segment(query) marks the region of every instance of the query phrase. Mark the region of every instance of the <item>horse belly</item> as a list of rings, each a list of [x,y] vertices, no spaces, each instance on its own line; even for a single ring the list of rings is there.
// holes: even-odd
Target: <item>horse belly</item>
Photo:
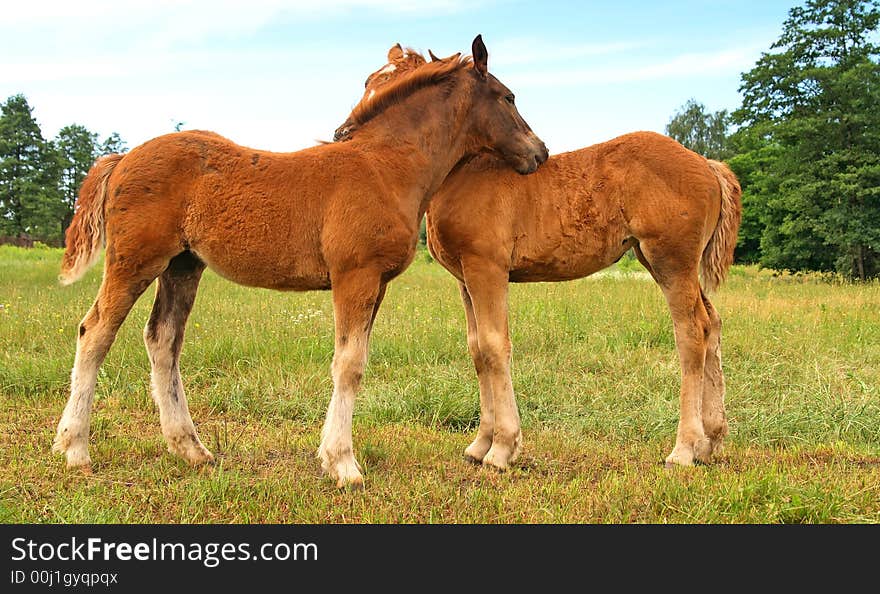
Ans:
[[[205,262],[207,266],[223,277],[238,284],[271,289],[296,291],[330,289],[329,271],[323,259],[317,228],[309,232],[298,233],[287,228],[280,220],[271,224],[267,221],[261,225],[250,224],[237,226],[233,229],[216,224],[189,238],[190,250]]]
[[[589,228],[577,233],[562,233],[540,244],[519,237],[515,245],[514,256],[509,276],[511,282],[523,282],[562,281],[583,278],[610,266],[621,258],[632,245],[623,228]]]
[[[305,255],[297,256],[293,254],[274,251],[273,246],[266,246],[262,249],[253,249],[249,246],[226,245],[222,249],[198,244],[190,249],[215,272],[226,279],[241,285],[279,290],[299,291],[329,289],[330,285],[329,271],[316,258]]]
[[[608,266],[604,259],[590,258],[581,259],[570,257],[562,256],[557,258],[543,258],[535,260],[524,258],[517,263],[516,267],[510,270],[509,277],[510,282],[522,282],[563,281],[586,277]]]

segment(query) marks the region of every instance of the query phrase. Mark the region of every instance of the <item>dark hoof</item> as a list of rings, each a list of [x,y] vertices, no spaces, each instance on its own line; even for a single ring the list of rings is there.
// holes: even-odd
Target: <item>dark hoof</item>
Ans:
[[[471,464],[475,466],[479,466],[482,465],[482,460],[466,454],[463,455],[464,460]]]

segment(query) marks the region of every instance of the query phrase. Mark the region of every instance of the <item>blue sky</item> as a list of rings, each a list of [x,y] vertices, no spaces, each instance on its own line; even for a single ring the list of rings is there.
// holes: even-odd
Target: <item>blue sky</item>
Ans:
[[[663,132],[670,116],[691,97],[713,110],[738,107],[740,77],[778,37],[789,9],[802,1],[765,0],[566,2],[531,0],[419,0],[321,0],[308,3],[273,0],[109,1],[31,0],[6,4],[0,12],[0,100],[17,93],[25,94],[46,137],[53,137],[62,126],[77,122],[104,136],[117,130],[131,148],[184,122],[184,129],[210,129],[243,145],[277,151],[297,150],[313,145],[316,139],[328,139],[362,94],[364,77],[384,64],[387,49],[395,43],[443,56],[459,51],[468,54],[475,34],[481,33],[489,51],[489,69],[516,93],[520,111],[553,153],[580,148],[636,129]]]

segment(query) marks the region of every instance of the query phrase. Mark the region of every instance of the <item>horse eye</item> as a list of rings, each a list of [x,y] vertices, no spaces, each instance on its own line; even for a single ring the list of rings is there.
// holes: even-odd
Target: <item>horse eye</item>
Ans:
[[[508,103],[513,104],[514,104],[515,98],[514,94],[510,94],[505,97],[505,98]]]

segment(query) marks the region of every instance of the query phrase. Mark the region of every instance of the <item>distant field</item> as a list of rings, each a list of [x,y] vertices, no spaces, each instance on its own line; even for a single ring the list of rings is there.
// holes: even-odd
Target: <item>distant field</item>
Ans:
[[[454,279],[424,254],[390,287],[376,324],[365,379],[355,408],[354,443],[367,480],[365,492],[338,491],[321,473],[315,454],[331,389],[332,315],[330,293],[283,293],[240,287],[206,272],[188,328],[181,366],[192,414],[205,445],[218,457],[215,467],[195,470],[166,452],[149,386],[149,366],[141,335],[152,301],[152,288],[136,304],[100,372],[90,443],[95,475],[66,471],[62,457],[50,453],[55,427],[66,400],[78,324],[98,292],[100,265],[77,284],[63,288],[56,283],[61,250],[0,248],[0,522],[242,523],[880,523],[880,284],[850,285],[738,267],[713,300],[724,320],[723,355],[731,433],[719,461],[712,465],[664,471],[663,460],[673,446],[678,415],[679,371],[670,318],[659,288],[631,263],[594,277],[566,283],[513,285],[511,297],[515,387],[523,421],[524,453],[511,470],[501,474],[465,463],[462,453],[478,423],[477,381],[466,349],[464,319]]]

